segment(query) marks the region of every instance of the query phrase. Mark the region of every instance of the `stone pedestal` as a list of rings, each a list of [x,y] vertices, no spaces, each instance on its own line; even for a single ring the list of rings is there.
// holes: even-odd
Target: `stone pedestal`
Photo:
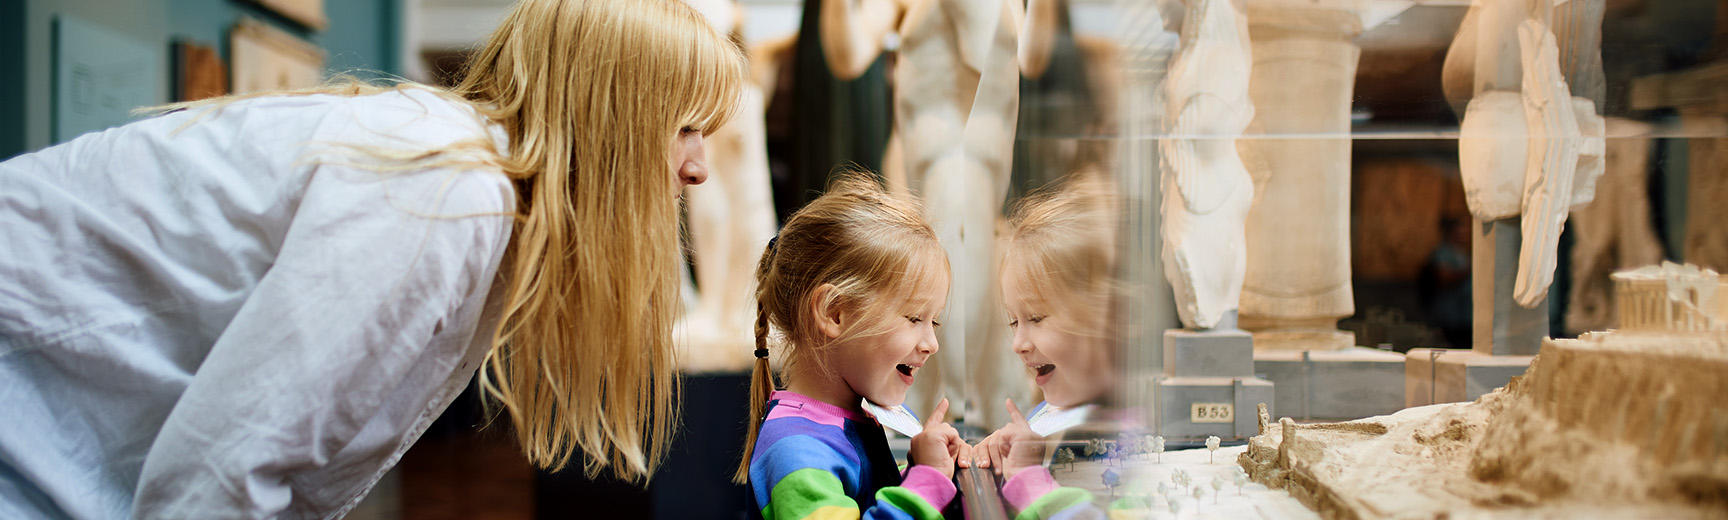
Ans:
[[[1275,416],[1348,419],[1389,413],[1401,407],[1402,356],[1356,347],[1353,333],[1336,329],[1337,320],[1353,315],[1349,225],[1351,158],[1350,111],[1360,49],[1352,41],[1364,29],[1360,3],[1326,0],[1299,2],[1248,0],[1247,9],[1254,61],[1250,89],[1256,112],[1248,133],[1261,138],[1243,140],[1239,147],[1255,182],[1255,199],[1246,224],[1249,256],[1241,300],[1241,326],[1254,332],[1254,368],[1277,385],[1279,406],[1272,407]]]
[[[1164,337],[1164,374],[1153,383],[1156,425],[1155,430],[1173,442],[1199,441],[1209,436],[1217,436],[1224,440],[1244,439],[1258,433],[1255,410],[1259,403],[1274,404],[1273,382],[1254,377],[1253,336],[1241,330],[1209,331],[1168,330]]]
[[[1412,349],[1406,354],[1405,373],[1405,407],[1412,407],[1443,403],[1472,401],[1504,385],[1513,378],[1524,373],[1535,355],[1489,355],[1471,350],[1451,349]]]
[[[1393,413],[1405,407],[1405,356],[1394,352],[1360,347],[1352,347],[1344,350],[1258,350],[1254,357],[1254,372],[1275,384],[1276,406],[1272,407],[1273,416],[1301,419],[1348,420]]]
[[[1517,274],[1521,241],[1521,218],[1516,217],[1488,222],[1473,221],[1472,240],[1472,263],[1473,351],[1483,355],[1534,355],[1539,351],[1542,340],[1549,335],[1549,312],[1546,298],[1533,308],[1527,308],[1518,304],[1512,296]]]
[[[1548,299],[1544,298],[1532,309],[1517,304],[1513,296],[1521,238],[1520,219],[1511,218],[1486,222],[1474,220],[1472,250],[1473,346],[1471,350],[1433,349],[1413,349],[1406,355],[1405,400],[1408,406],[1470,401],[1505,384],[1525,370],[1549,333]]]

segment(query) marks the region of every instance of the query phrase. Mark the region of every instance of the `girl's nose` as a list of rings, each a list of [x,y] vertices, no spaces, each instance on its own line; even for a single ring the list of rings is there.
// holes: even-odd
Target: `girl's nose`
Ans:
[[[1011,343],[1012,350],[1019,355],[1025,355],[1031,353],[1033,349],[1032,342],[1023,336],[1025,335],[1015,330]]]

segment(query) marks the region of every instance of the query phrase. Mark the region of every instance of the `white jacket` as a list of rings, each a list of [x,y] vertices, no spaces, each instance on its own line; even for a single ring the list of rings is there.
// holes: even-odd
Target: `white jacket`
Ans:
[[[0,163],[0,518],[118,518],[340,517],[356,503],[470,381],[487,348],[499,314],[497,270],[509,236],[516,194],[500,172],[445,169],[384,173],[356,167],[336,143],[401,150],[423,149],[469,139],[490,139],[503,149],[503,131],[480,122],[471,108],[418,89],[363,97],[315,96],[257,98],[210,111],[194,109],[113,128]]]

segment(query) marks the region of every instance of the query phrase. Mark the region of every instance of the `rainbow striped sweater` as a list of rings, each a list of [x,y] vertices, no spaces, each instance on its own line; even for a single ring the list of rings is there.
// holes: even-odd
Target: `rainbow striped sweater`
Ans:
[[[880,425],[859,410],[837,407],[791,391],[774,391],[751,457],[749,480],[757,512],[766,520],[819,518],[919,519],[938,518],[957,492],[953,482],[929,466],[914,466],[903,473],[899,472]]]

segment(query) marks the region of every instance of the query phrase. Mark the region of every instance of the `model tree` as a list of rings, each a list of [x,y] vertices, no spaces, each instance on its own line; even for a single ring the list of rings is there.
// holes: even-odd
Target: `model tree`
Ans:
[[[1114,497],[1115,491],[1115,487],[1120,483],[1120,475],[1113,469],[1106,469],[1101,476],[1102,484],[1109,489],[1112,497]]]
[[[1209,451],[1209,463],[1215,463],[1215,453],[1218,448],[1219,450],[1220,442],[1220,438],[1216,436],[1209,436],[1204,443]]]
[[[1070,448],[1060,448],[1052,455],[1052,462],[1055,464],[1066,464],[1068,470],[1072,471],[1072,465],[1075,460],[1074,454]]]

